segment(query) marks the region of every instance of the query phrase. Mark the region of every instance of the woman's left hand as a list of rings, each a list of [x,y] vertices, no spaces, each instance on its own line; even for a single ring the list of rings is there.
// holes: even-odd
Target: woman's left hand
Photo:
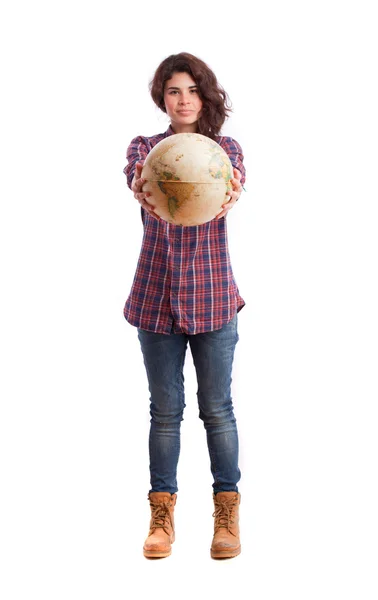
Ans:
[[[232,207],[233,207],[240,196],[243,188],[241,182],[241,172],[237,169],[233,168],[234,178],[230,180],[232,187],[232,191],[227,192],[225,204],[222,205],[222,209],[216,217],[218,219],[224,217]]]

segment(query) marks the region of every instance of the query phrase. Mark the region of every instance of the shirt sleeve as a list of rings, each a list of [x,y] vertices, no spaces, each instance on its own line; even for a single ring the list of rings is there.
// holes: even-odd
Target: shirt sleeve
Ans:
[[[246,178],[246,170],[243,163],[244,157],[242,149],[239,143],[235,140],[231,138],[226,138],[226,143],[224,148],[227,153],[234,168],[237,168],[241,173],[241,184],[244,185]]]
[[[127,180],[127,184],[131,190],[131,184],[134,176],[135,170],[135,166],[137,162],[144,162],[150,150],[148,146],[146,138],[142,136],[138,136],[132,140],[127,150],[126,156],[128,163],[123,170],[123,172],[126,176]]]

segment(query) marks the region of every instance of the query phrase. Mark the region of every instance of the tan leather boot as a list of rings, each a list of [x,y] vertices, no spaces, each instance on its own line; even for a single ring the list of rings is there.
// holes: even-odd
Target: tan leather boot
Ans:
[[[239,514],[240,494],[236,492],[219,492],[215,495],[213,495],[215,511],[212,515],[215,517],[214,528],[214,535],[211,548],[211,557],[215,559],[226,558],[231,558],[237,556],[241,551],[239,532]]]
[[[143,553],[146,558],[163,558],[171,555],[171,545],[174,541],[175,537],[174,522],[174,508],[177,498],[176,494],[171,494],[167,492],[150,492],[148,498],[150,503],[151,511],[150,530],[147,538],[144,544]]]

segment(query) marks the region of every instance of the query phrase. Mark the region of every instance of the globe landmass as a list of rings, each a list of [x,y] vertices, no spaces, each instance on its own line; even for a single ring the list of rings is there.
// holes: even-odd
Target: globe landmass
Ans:
[[[176,219],[176,214],[178,210],[186,205],[189,201],[191,196],[195,190],[195,185],[190,183],[185,183],[184,185],[178,180],[174,181],[159,181],[158,184],[160,190],[164,193],[168,200],[168,210],[172,219]]]
[[[230,183],[232,176],[232,165],[227,154],[219,144],[207,137],[200,134],[184,133],[170,136],[164,139],[155,146],[148,155],[143,167],[142,176],[146,181],[143,187],[143,191],[150,191],[154,202],[156,214],[171,223],[179,225],[198,225],[213,219],[219,212],[226,199],[226,192],[233,188]]]

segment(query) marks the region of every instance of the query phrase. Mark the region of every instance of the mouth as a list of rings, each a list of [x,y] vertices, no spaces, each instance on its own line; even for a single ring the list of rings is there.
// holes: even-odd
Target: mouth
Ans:
[[[194,112],[191,110],[180,110],[182,111],[177,111],[179,115],[180,114],[185,116],[186,115],[192,114]]]

